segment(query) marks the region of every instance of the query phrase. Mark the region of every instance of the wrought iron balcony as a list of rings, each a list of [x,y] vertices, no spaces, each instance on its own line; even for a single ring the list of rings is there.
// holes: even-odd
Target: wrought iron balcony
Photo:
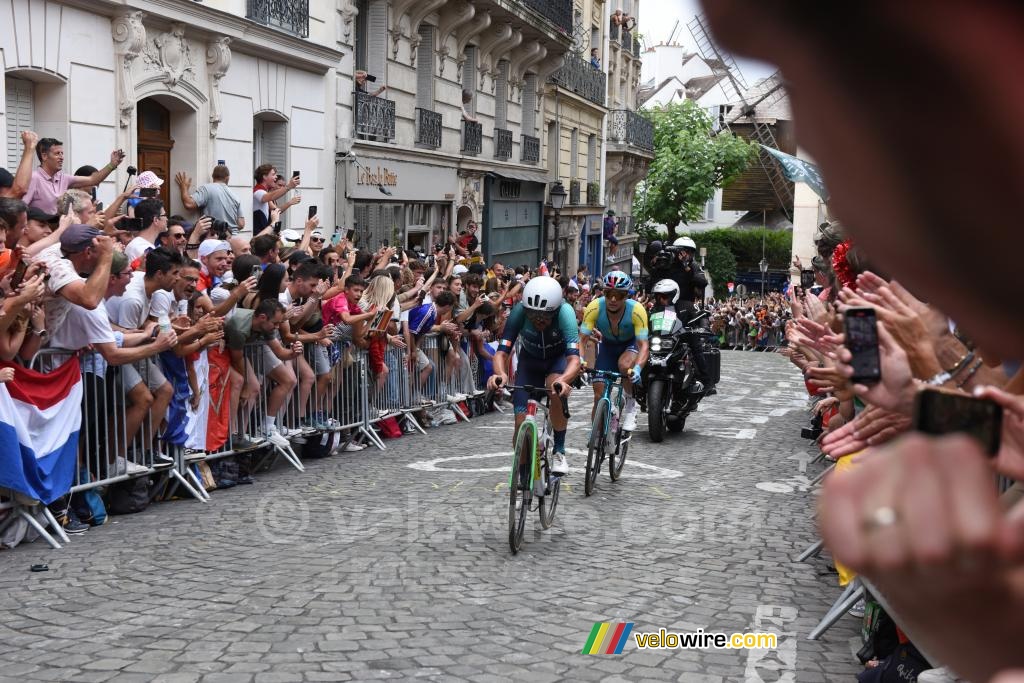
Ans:
[[[646,151],[654,151],[654,127],[651,121],[631,110],[613,110],[611,114],[610,139],[615,142],[622,143],[639,148]]]
[[[522,163],[535,164],[539,162],[540,158],[540,139],[536,137],[523,134],[521,137],[521,159]]]
[[[616,42],[620,41],[621,26],[613,22],[610,25],[610,37],[611,41]]]
[[[618,223],[616,233],[618,237],[623,237],[632,233],[634,224],[634,218],[631,216],[622,216],[618,218]]]
[[[246,18],[257,23],[267,26],[272,27],[302,38],[308,37],[309,31],[309,7],[308,0],[246,0]]]
[[[621,43],[624,50],[628,51],[632,51],[633,45],[633,40],[632,35],[629,29],[622,27],[621,34]]]
[[[562,66],[550,79],[552,83],[565,88],[595,103],[603,106],[605,102],[607,83],[607,76],[603,71],[593,68],[589,62],[572,53],[567,53]]]
[[[441,145],[442,123],[442,117],[439,113],[421,108],[415,108],[415,143],[421,145],[437,149]]]
[[[633,37],[633,53],[635,57],[640,58],[642,49],[641,47],[641,43],[638,37],[635,34]]]
[[[569,205],[579,205],[581,197],[581,185],[579,180],[571,180],[569,187]]]
[[[390,141],[394,139],[395,133],[395,119],[396,113],[395,102],[360,91],[356,91],[355,132],[356,137],[363,139],[370,139],[378,141]]]
[[[571,33],[573,24],[573,0],[517,0],[520,4],[536,12],[548,20],[561,32],[565,34]]]
[[[589,182],[587,185],[586,198],[587,204],[593,206],[600,205],[600,184],[597,182]]]
[[[468,155],[476,155],[480,153],[482,149],[482,142],[483,132],[482,123],[463,120],[462,123],[461,148],[462,153]]]
[[[512,132],[509,130],[500,129],[494,129],[494,158],[507,160],[512,158],[513,140]]]

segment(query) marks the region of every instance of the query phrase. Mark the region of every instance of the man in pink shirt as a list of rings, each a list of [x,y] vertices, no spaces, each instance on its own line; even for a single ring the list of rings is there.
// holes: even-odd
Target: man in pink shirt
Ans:
[[[122,150],[114,150],[111,154],[110,163],[88,176],[76,176],[63,173],[64,154],[62,142],[54,138],[42,138],[36,145],[36,154],[41,164],[32,174],[28,189],[23,198],[24,203],[50,214],[57,213],[57,200],[68,189],[98,185],[108,177],[124,159],[125,155]]]

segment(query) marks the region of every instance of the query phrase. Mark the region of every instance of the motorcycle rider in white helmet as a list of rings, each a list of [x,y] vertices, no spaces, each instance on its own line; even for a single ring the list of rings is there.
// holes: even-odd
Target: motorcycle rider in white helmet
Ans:
[[[488,382],[488,389],[495,390],[508,383],[507,362],[516,340],[520,340],[516,384],[549,388],[550,396],[549,416],[554,432],[554,443],[551,473],[566,476],[570,470],[565,453],[565,440],[567,424],[561,405],[567,400],[580,366],[579,343],[579,331],[575,312],[571,305],[563,301],[562,289],[557,280],[548,276],[539,276],[530,279],[523,291],[522,300],[511,311],[504,327],[503,336],[493,357],[493,373]],[[515,390],[512,395],[515,414],[515,434],[525,418],[529,396],[523,390]],[[556,383],[561,384],[559,393],[553,388]]]

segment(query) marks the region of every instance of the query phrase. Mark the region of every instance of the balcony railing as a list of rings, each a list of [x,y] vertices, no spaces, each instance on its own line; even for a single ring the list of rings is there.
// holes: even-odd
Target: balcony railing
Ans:
[[[569,205],[579,205],[581,197],[581,188],[580,181],[571,179],[569,187]]]
[[[463,120],[462,122],[461,153],[468,155],[478,155],[482,149],[482,143],[483,131],[481,123]]]
[[[587,185],[586,198],[587,204],[593,206],[600,205],[600,184],[596,182],[589,182]]]
[[[604,72],[592,67],[589,62],[572,53],[567,53],[562,66],[550,79],[552,83],[565,88],[599,105],[604,105],[607,86],[607,78]]]
[[[631,110],[613,110],[611,114],[610,137],[614,142],[622,143],[648,151],[654,151],[654,127],[651,121]]]
[[[396,113],[395,102],[360,91],[356,91],[355,131],[356,137],[381,141],[390,141],[394,139],[395,133],[395,119]]]
[[[494,159],[510,160],[512,156],[513,142],[513,136],[511,130],[498,129],[494,129]]]
[[[437,149],[441,144],[442,122],[442,117],[439,113],[421,108],[415,108],[415,143],[421,145]]]
[[[628,51],[632,51],[633,45],[633,40],[631,32],[626,28],[622,26],[621,37],[621,43],[624,50]]]
[[[610,39],[614,42],[620,41],[621,26],[612,22],[610,25]]]
[[[540,158],[540,139],[536,137],[523,134],[521,137],[521,159],[522,163],[535,164],[539,162]]]
[[[536,12],[547,19],[562,32],[566,34],[572,32],[573,20],[573,0],[518,0],[520,4]]]
[[[616,233],[618,237],[622,237],[631,234],[633,231],[634,220],[632,216],[622,216],[618,218],[618,223]]]
[[[246,18],[257,23],[278,29],[302,38],[308,37],[309,29],[309,11],[308,0],[246,0]]]
[[[638,37],[635,34],[633,37],[633,55],[640,59],[641,53],[641,43]]]

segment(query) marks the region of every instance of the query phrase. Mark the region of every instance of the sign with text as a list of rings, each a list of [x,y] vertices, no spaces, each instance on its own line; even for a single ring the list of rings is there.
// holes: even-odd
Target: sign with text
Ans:
[[[445,202],[449,197],[458,196],[458,180],[454,168],[404,161],[359,156],[360,165],[350,164],[348,198],[377,201]],[[392,194],[386,195],[380,191],[381,186]]]

